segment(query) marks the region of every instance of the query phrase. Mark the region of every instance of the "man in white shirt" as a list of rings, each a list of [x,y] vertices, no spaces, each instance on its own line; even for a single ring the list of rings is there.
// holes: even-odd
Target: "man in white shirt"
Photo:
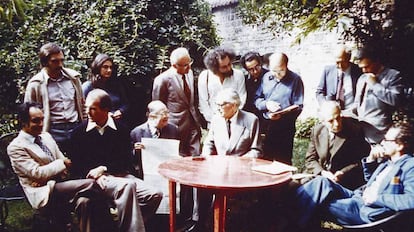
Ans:
[[[204,63],[207,69],[200,73],[198,80],[199,110],[206,120],[208,122],[210,122],[213,116],[217,111],[217,108],[215,104],[215,97],[222,89],[231,88],[238,92],[241,102],[240,109],[244,108],[247,96],[245,85],[245,80],[243,72],[240,70],[233,68],[232,63],[235,57],[235,53],[231,49],[224,47],[218,47],[208,53],[204,59]]]

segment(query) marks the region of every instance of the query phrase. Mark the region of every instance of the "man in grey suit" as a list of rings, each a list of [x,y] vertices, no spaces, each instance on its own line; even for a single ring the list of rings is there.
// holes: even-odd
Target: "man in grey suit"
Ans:
[[[339,104],[335,101],[326,101],[321,104],[319,115],[321,123],[316,125],[312,130],[310,141],[306,155],[305,162],[306,172],[311,174],[323,176],[350,189],[354,189],[361,186],[365,183],[363,176],[360,160],[368,154],[370,150],[370,146],[365,140],[361,129],[357,120],[349,117],[342,117]],[[302,184],[310,180],[306,178],[301,180]]]
[[[158,100],[156,100],[149,103],[147,109],[147,113],[148,121],[138,126],[132,130],[130,134],[131,138],[134,148],[134,165],[139,177],[143,178],[142,160],[141,153],[141,149],[145,149],[144,145],[141,142],[142,138],[159,138],[174,139],[178,139],[178,127],[175,125],[168,122],[169,112],[165,104]]]
[[[351,50],[344,46],[340,46],[335,53],[336,65],[330,65],[325,67],[316,90],[316,97],[320,105],[324,100],[334,100],[340,103],[341,109],[343,110],[349,109],[353,104],[356,91],[356,84],[358,79],[362,73],[360,68],[357,65],[350,62],[351,54]]]
[[[402,101],[403,93],[402,74],[397,70],[389,68],[384,65],[385,51],[382,45],[376,42],[370,42],[364,45],[359,52],[359,66],[362,70],[364,74],[358,79],[355,101],[352,111],[356,114],[358,119],[363,126],[364,133],[366,138],[369,143],[374,144],[380,143],[388,129],[392,123],[392,115]]]
[[[166,105],[169,111],[169,118],[170,122],[178,126],[180,145],[180,156],[198,156],[200,152],[201,126],[198,112],[195,106],[194,89],[194,78],[191,66],[193,62],[186,48],[181,47],[172,51],[170,58],[171,67],[154,79],[152,94],[152,100],[160,100]],[[193,188],[187,186],[181,185],[180,198],[180,204],[181,216],[186,220],[191,220],[193,213]]]
[[[104,227],[97,228],[96,226],[103,223],[92,219],[93,216],[97,216],[99,220],[103,219],[99,214],[102,216],[104,212],[94,212],[92,205],[91,193],[100,194],[104,194],[94,179],[82,179],[62,181],[66,178],[69,169],[72,163],[70,159],[66,158],[59,149],[55,141],[49,133],[42,131],[44,120],[44,115],[39,103],[26,102],[21,105],[19,109],[19,120],[22,125],[22,129],[19,134],[10,144],[7,149],[14,172],[18,175],[20,183],[30,204],[34,209],[38,209],[50,215],[53,222],[60,228],[53,228],[66,231],[71,220],[70,215],[70,210],[75,210],[79,221],[80,231],[101,231]]]
[[[219,92],[216,97],[216,103],[218,107],[218,114],[214,115],[211,122],[211,126],[203,146],[202,155],[231,155],[252,157],[257,158],[262,154],[259,145],[259,122],[257,117],[252,113],[241,110],[239,108],[241,102],[238,93],[230,87]]]
[[[202,156],[217,155],[223,156],[226,155],[240,156],[256,158],[261,156],[261,150],[259,146],[259,121],[256,115],[239,109],[241,101],[239,96],[235,89],[227,88],[220,91],[216,97],[216,103],[218,106],[218,114],[214,115],[211,121],[209,132],[204,142]],[[205,231],[208,226],[208,214],[211,207],[213,196],[209,191],[198,189],[199,215],[199,219],[195,231]]]

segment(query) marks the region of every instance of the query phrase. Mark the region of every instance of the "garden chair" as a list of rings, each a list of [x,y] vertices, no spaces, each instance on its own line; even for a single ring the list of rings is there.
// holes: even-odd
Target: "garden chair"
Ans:
[[[4,229],[5,225],[5,221],[8,216],[8,202],[15,200],[24,200],[25,196],[23,191],[19,183],[18,178],[12,169],[9,158],[7,152],[7,147],[12,140],[17,136],[18,132],[10,132],[12,133],[7,133],[0,136],[0,224],[0,229]]]

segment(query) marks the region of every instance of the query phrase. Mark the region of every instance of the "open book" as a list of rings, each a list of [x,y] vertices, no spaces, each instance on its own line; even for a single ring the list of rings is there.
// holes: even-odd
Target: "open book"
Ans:
[[[271,174],[280,174],[286,172],[292,172],[297,171],[297,168],[293,166],[288,165],[277,161],[273,161],[271,164],[267,164],[261,165],[252,166],[252,170],[255,171]]]

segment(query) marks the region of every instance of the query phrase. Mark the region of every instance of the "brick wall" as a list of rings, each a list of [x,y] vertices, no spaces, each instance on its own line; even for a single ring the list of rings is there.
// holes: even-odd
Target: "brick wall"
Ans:
[[[301,75],[305,88],[305,93],[304,110],[299,117],[304,118],[311,116],[316,116],[318,106],[315,97],[315,89],[320,77],[323,67],[334,62],[332,51],[334,47],[338,42],[339,37],[337,32],[317,32],[310,35],[299,44],[293,46],[294,36],[284,35],[276,36],[262,29],[262,27],[244,25],[236,13],[237,2],[228,5],[220,6],[215,5],[212,10],[219,36],[222,38],[222,44],[232,46],[238,55],[242,55],[251,50],[257,51],[263,54],[279,51],[286,53],[289,58],[289,68]],[[291,33],[293,34],[300,33],[299,30]]]

